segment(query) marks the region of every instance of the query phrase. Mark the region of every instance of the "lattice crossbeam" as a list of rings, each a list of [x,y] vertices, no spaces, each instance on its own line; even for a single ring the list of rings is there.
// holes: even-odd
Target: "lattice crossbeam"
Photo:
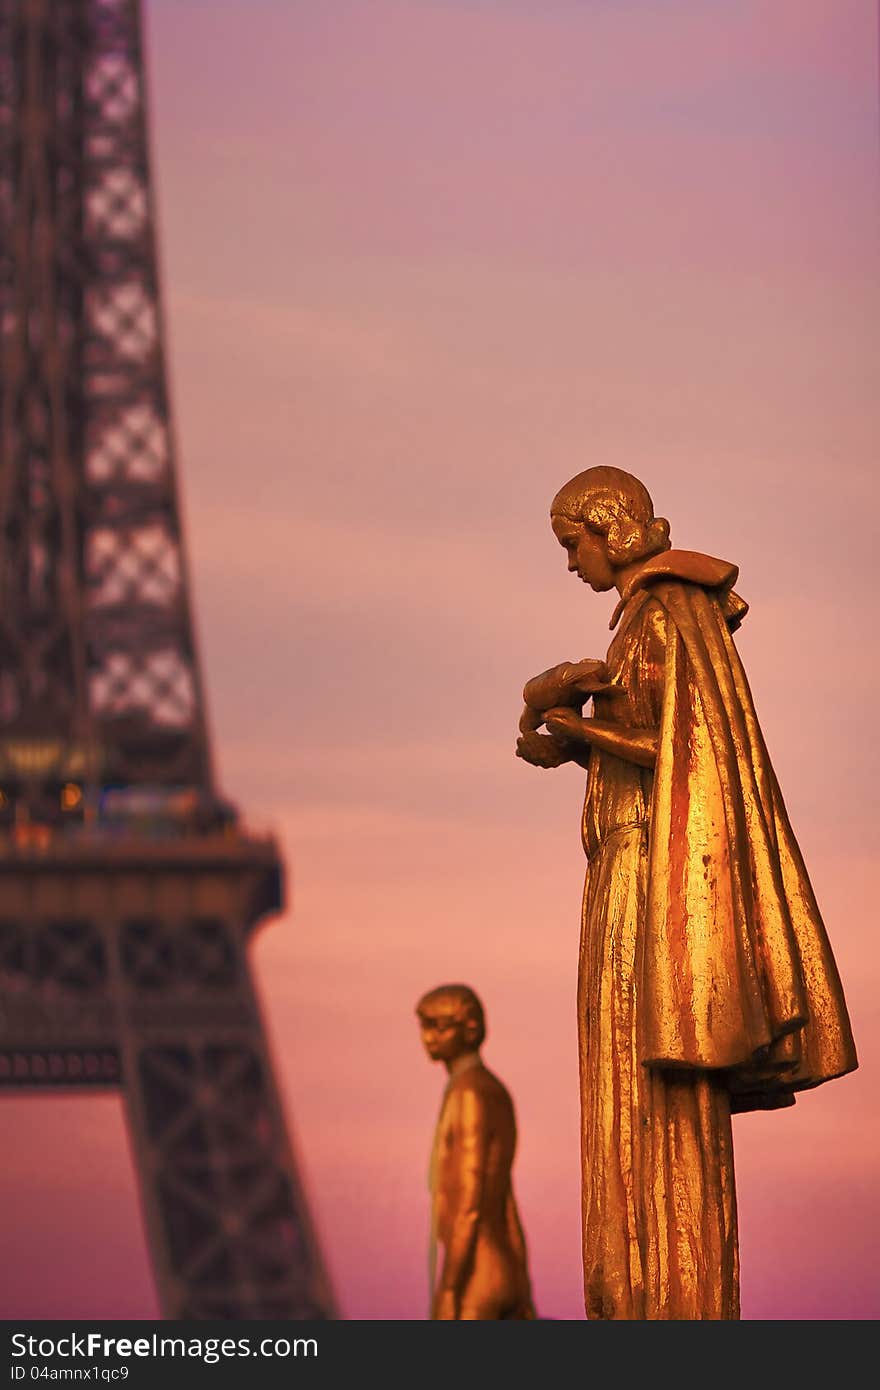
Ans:
[[[0,740],[44,728],[96,745],[106,781],[211,784],[209,753],[186,577],[165,369],[148,150],[138,0],[0,0],[0,650]]]

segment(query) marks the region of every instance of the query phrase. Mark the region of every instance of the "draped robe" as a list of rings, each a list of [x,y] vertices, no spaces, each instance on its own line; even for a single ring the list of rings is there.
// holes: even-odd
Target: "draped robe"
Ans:
[[[851,1070],[857,1063],[840,982],[812,889],[785,811],[732,634],[747,608],[732,590],[737,568],[692,552],[670,551],[647,562],[624,592],[611,626],[619,625],[606,657],[611,679],[624,693],[595,697],[595,717],[659,731],[657,766],[646,769],[593,747],[582,824],[587,859],[579,979],[585,1297],[588,1317],[671,1319],[739,1317],[737,1230],[730,1113],[792,1104],[795,1092]]]

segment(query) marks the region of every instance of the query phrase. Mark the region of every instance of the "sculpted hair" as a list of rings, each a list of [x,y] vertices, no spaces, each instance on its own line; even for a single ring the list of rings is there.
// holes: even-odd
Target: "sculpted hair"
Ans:
[[[476,1046],[481,1046],[486,1036],[485,1016],[482,1004],[479,998],[471,988],[462,984],[451,984],[438,987],[425,994],[418,1002],[417,1012],[421,1012],[424,1006],[438,1003],[442,999],[448,999],[458,1006],[458,1016],[461,1021],[473,1020],[477,1027]]]
[[[620,567],[669,549],[669,522],[664,518],[655,518],[651,497],[642,483],[632,475],[613,467],[599,466],[582,472],[568,482],[557,494],[551,506],[551,518],[560,518],[586,527],[606,537],[609,560],[613,566]]]

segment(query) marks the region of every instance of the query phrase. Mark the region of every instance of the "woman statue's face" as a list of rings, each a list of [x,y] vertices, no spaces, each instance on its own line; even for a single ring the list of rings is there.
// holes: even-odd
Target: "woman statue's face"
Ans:
[[[555,516],[551,522],[554,533],[568,555],[568,570],[577,573],[582,582],[587,583],[595,592],[605,592],[612,589],[615,583],[614,574],[608,555],[606,539],[603,535],[592,531],[586,525]]]

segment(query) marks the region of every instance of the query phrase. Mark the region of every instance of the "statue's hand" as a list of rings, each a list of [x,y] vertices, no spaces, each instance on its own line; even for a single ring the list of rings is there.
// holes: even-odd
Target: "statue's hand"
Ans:
[[[571,755],[555,737],[527,731],[518,738],[516,748],[516,755],[533,766],[545,769],[556,768],[571,760]]]
[[[565,662],[531,679],[524,687],[523,696],[526,706],[541,712],[557,705],[582,706],[585,699],[608,686],[608,671],[604,662],[591,659],[586,659],[579,662]]]
[[[543,713],[534,709],[528,705],[524,705],[522,713],[519,722],[519,730],[521,734],[527,734],[535,732],[543,725]]]
[[[544,720],[546,727],[555,740],[572,743],[583,743],[588,742],[584,727],[585,722],[579,713],[568,707],[558,707],[549,710],[545,713]]]
[[[609,682],[609,672],[605,660],[588,658],[572,664],[566,683],[575,685],[582,693],[592,693],[595,689],[603,686]]]

